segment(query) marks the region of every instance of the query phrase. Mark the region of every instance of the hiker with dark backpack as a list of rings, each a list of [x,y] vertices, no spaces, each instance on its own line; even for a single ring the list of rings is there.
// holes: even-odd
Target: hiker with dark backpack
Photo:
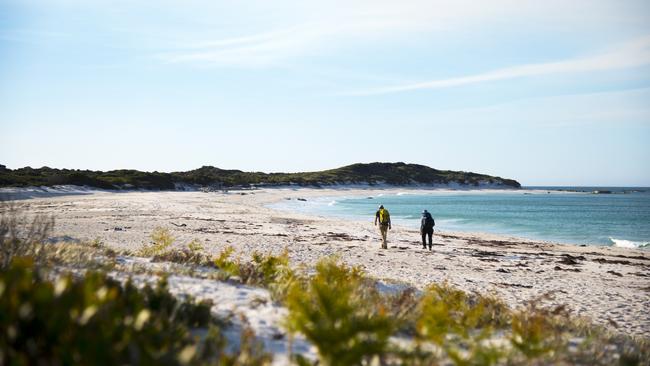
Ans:
[[[426,242],[425,240],[428,235],[429,250],[432,250],[432,243],[433,227],[435,226],[435,222],[433,218],[430,213],[425,209],[422,214],[421,224],[420,231],[422,238],[423,249],[426,249]]]

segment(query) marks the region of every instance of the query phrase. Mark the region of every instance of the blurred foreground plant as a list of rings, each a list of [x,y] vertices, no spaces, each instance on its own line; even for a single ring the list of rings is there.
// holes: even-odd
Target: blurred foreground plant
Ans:
[[[367,364],[374,359],[382,358],[386,351],[389,337],[396,327],[384,308],[369,300],[363,287],[365,280],[360,270],[340,265],[333,259],[320,260],[316,267],[316,274],[310,280],[294,282],[289,291],[285,302],[289,310],[288,325],[290,330],[301,333],[318,348],[320,365],[328,366],[337,365],[345,366]],[[298,357],[298,362],[305,364],[308,360]]]
[[[564,306],[559,306],[552,308],[543,308],[539,306],[541,298],[529,302],[526,307],[511,314],[511,330],[510,341],[514,348],[521,352],[528,359],[534,359],[547,354],[552,355],[558,352],[562,354],[566,345],[563,337],[568,324],[569,315]]]
[[[140,290],[130,282],[123,285],[98,272],[87,272],[80,280],[68,275],[62,276],[55,283],[45,280],[28,259],[19,259],[0,273],[0,331],[0,364],[25,365],[85,364],[91,365],[140,364],[178,365],[229,364],[227,360],[237,360],[242,352],[225,353],[225,338],[219,337],[221,324],[210,315],[210,303],[181,302],[168,292],[166,282],[161,280],[155,288],[147,286]],[[249,365],[263,365],[269,362],[270,356],[260,351],[253,338],[247,338],[247,343],[240,348],[246,352]],[[211,336],[203,342],[189,331],[198,327],[209,328]]]
[[[489,365],[496,364],[504,355],[504,348],[490,342],[495,326],[503,326],[509,310],[504,304],[494,298],[476,295],[472,296],[445,283],[431,285],[426,291],[420,303],[420,317],[417,324],[417,333],[419,341],[427,341],[431,342],[444,352],[443,356],[450,358],[457,365]]]
[[[0,266],[5,269],[14,257],[29,256],[40,262],[44,255],[43,248],[54,226],[54,220],[51,216],[39,215],[30,218],[21,212],[13,201],[0,201]]]

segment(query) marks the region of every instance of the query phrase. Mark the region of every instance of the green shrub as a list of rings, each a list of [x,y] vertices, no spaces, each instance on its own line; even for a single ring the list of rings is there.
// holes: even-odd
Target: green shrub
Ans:
[[[285,303],[289,309],[288,324],[290,331],[301,333],[318,348],[320,365],[357,365],[369,362],[374,358],[383,356],[387,350],[388,338],[396,328],[383,307],[378,307],[364,295],[364,278],[358,269],[337,264],[334,259],[324,259],[317,264],[315,276],[306,282],[295,282],[289,290]],[[302,358],[301,363],[307,362]]]
[[[289,262],[288,251],[284,251],[282,255],[275,260],[273,260],[268,257],[262,261],[262,273],[264,273],[264,282],[271,293],[272,298],[277,301],[284,301],[290,289],[298,279],[296,272],[290,267]]]
[[[225,353],[225,341],[222,337],[216,342],[220,324],[210,316],[210,304],[179,301],[167,291],[166,282],[161,280],[155,288],[149,286],[139,289],[128,281],[124,286],[98,272],[87,272],[82,278],[74,280],[70,275],[62,276],[54,283],[47,281],[33,266],[29,260],[17,260],[5,270],[0,271],[0,330],[0,364],[25,365],[37,364],[50,365],[60,364],[105,365],[125,364],[196,365],[211,363],[216,364],[229,364],[223,361],[238,359],[243,352]],[[247,355],[250,366],[268,364],[269,356],[263,353],[252,337],[241,348]],[[209,327],[211,336],[202,342],[190,333],[190,328]]]
[[[521,352],[527,359],[533,359],[557,351],[562,351],[565,346],[563,339],[563,327],[569,324],[568,314],[558,310],[564,308],[550,309],[540,309],[534,301],[525,308],[513,313],[511,317],[512,331],[510,337],[510,341],[514,348]]]
[[[221,252],[213,261],[214,265],[219,269],[224,272],[225,275],[230,276],[238,277],[240,274],[240,264],[238,260],[232,260],[231,257],[234,251],[233,247],[230,246],[221,251]]]
[[[278,256],[268,255],[263,255],[255,251],[252,256],[252,262],[256,268],[256,272],[259,273],[259,278],[258,282],[267,285],[276,281],[280,277],[283,270],[289,268],[289,264],[288,251],[285,250],[282,255]]]
[[[420,309],[420,316],[417,326],[418,340],[432,342],[443,351],[445,356],[452,360],[456,365],[489,365],[496,364],[504,354],[504,350],[492,344],[488,340],[493,334],[494,326],[500,324],[502,315],[507,311],[505,305],[490,297],[476,296],[471,296],[446,284],[434,284],[429,287],[421,300]]]
[[[113,269],[116,264],[116,259],[117,253],[112,249],[101,246],[97,246],[87,243],[58,243],[53,245],[48,245],[43,248],[42,259],[38,264],[44,264],[52,266],[63,266],[67,268],[94,269],[109,270]]]
[[[149,257],[163,254],[173,244],[174,240],[168,229],[159,227],[153,230],[151,235],[152,243],[149,245],[144,247],[139,251],[139,255],[146,257]]]
[[[435,284],[430,286],[421,301],[421,317],[418,323],[418,333],[421,338],[431,341],[438,345],[444,344],[448,334],[452,333],[462,336],[465,338],[469,335],[469,331],[477,328],[483,314],[480,306],[471,306],[467,294],[446,284],[439,285]]]
[[[153,255],[152,260],[154,262],[170,262],[189,265],[212,265],[212,263],[208,257],[200,252],[191,251],[187,249],[174,249],[165,251],[159,254]]]
[[[253,253],[251,262],[245,263],[239,263],[239,274],[243,283],[255,286],[262,286],[269,289],[273,298],[280,301],[285,298],[290,287],[297,279],[296,275],[289,265],[289,259],[288,252],[286,249],[280,256],[270,255],[266,255],[256,252]]]
[[[89,242],[88,245],[94,248],[101,249],[101,248],[105,248],[105,243],[98,237],[96,237],[96,238]]]
[[[203,251],[204,248],[201,242],[197,239],[193,239],[187,246],[190,251],[194,253],[200,252]]]

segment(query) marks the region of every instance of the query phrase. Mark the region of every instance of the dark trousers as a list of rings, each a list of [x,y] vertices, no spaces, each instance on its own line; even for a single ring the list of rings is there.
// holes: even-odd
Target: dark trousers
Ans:
[[[422,241],[423,247],[426,247],[426,238],[428,235],[428,241],[430,250],[432,247],[432,238],[433,230],[428,230],[430,231],[422,231],[421,233],[422,237]]]

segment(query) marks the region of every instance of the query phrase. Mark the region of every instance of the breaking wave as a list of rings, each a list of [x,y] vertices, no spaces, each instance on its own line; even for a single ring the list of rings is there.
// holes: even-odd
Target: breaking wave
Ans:
[[[612,241],[614,247],[629,248],[650,248],[650,242],[646,242],[634,241],[619,239],[611,238],[610,236],[610,240]]]

